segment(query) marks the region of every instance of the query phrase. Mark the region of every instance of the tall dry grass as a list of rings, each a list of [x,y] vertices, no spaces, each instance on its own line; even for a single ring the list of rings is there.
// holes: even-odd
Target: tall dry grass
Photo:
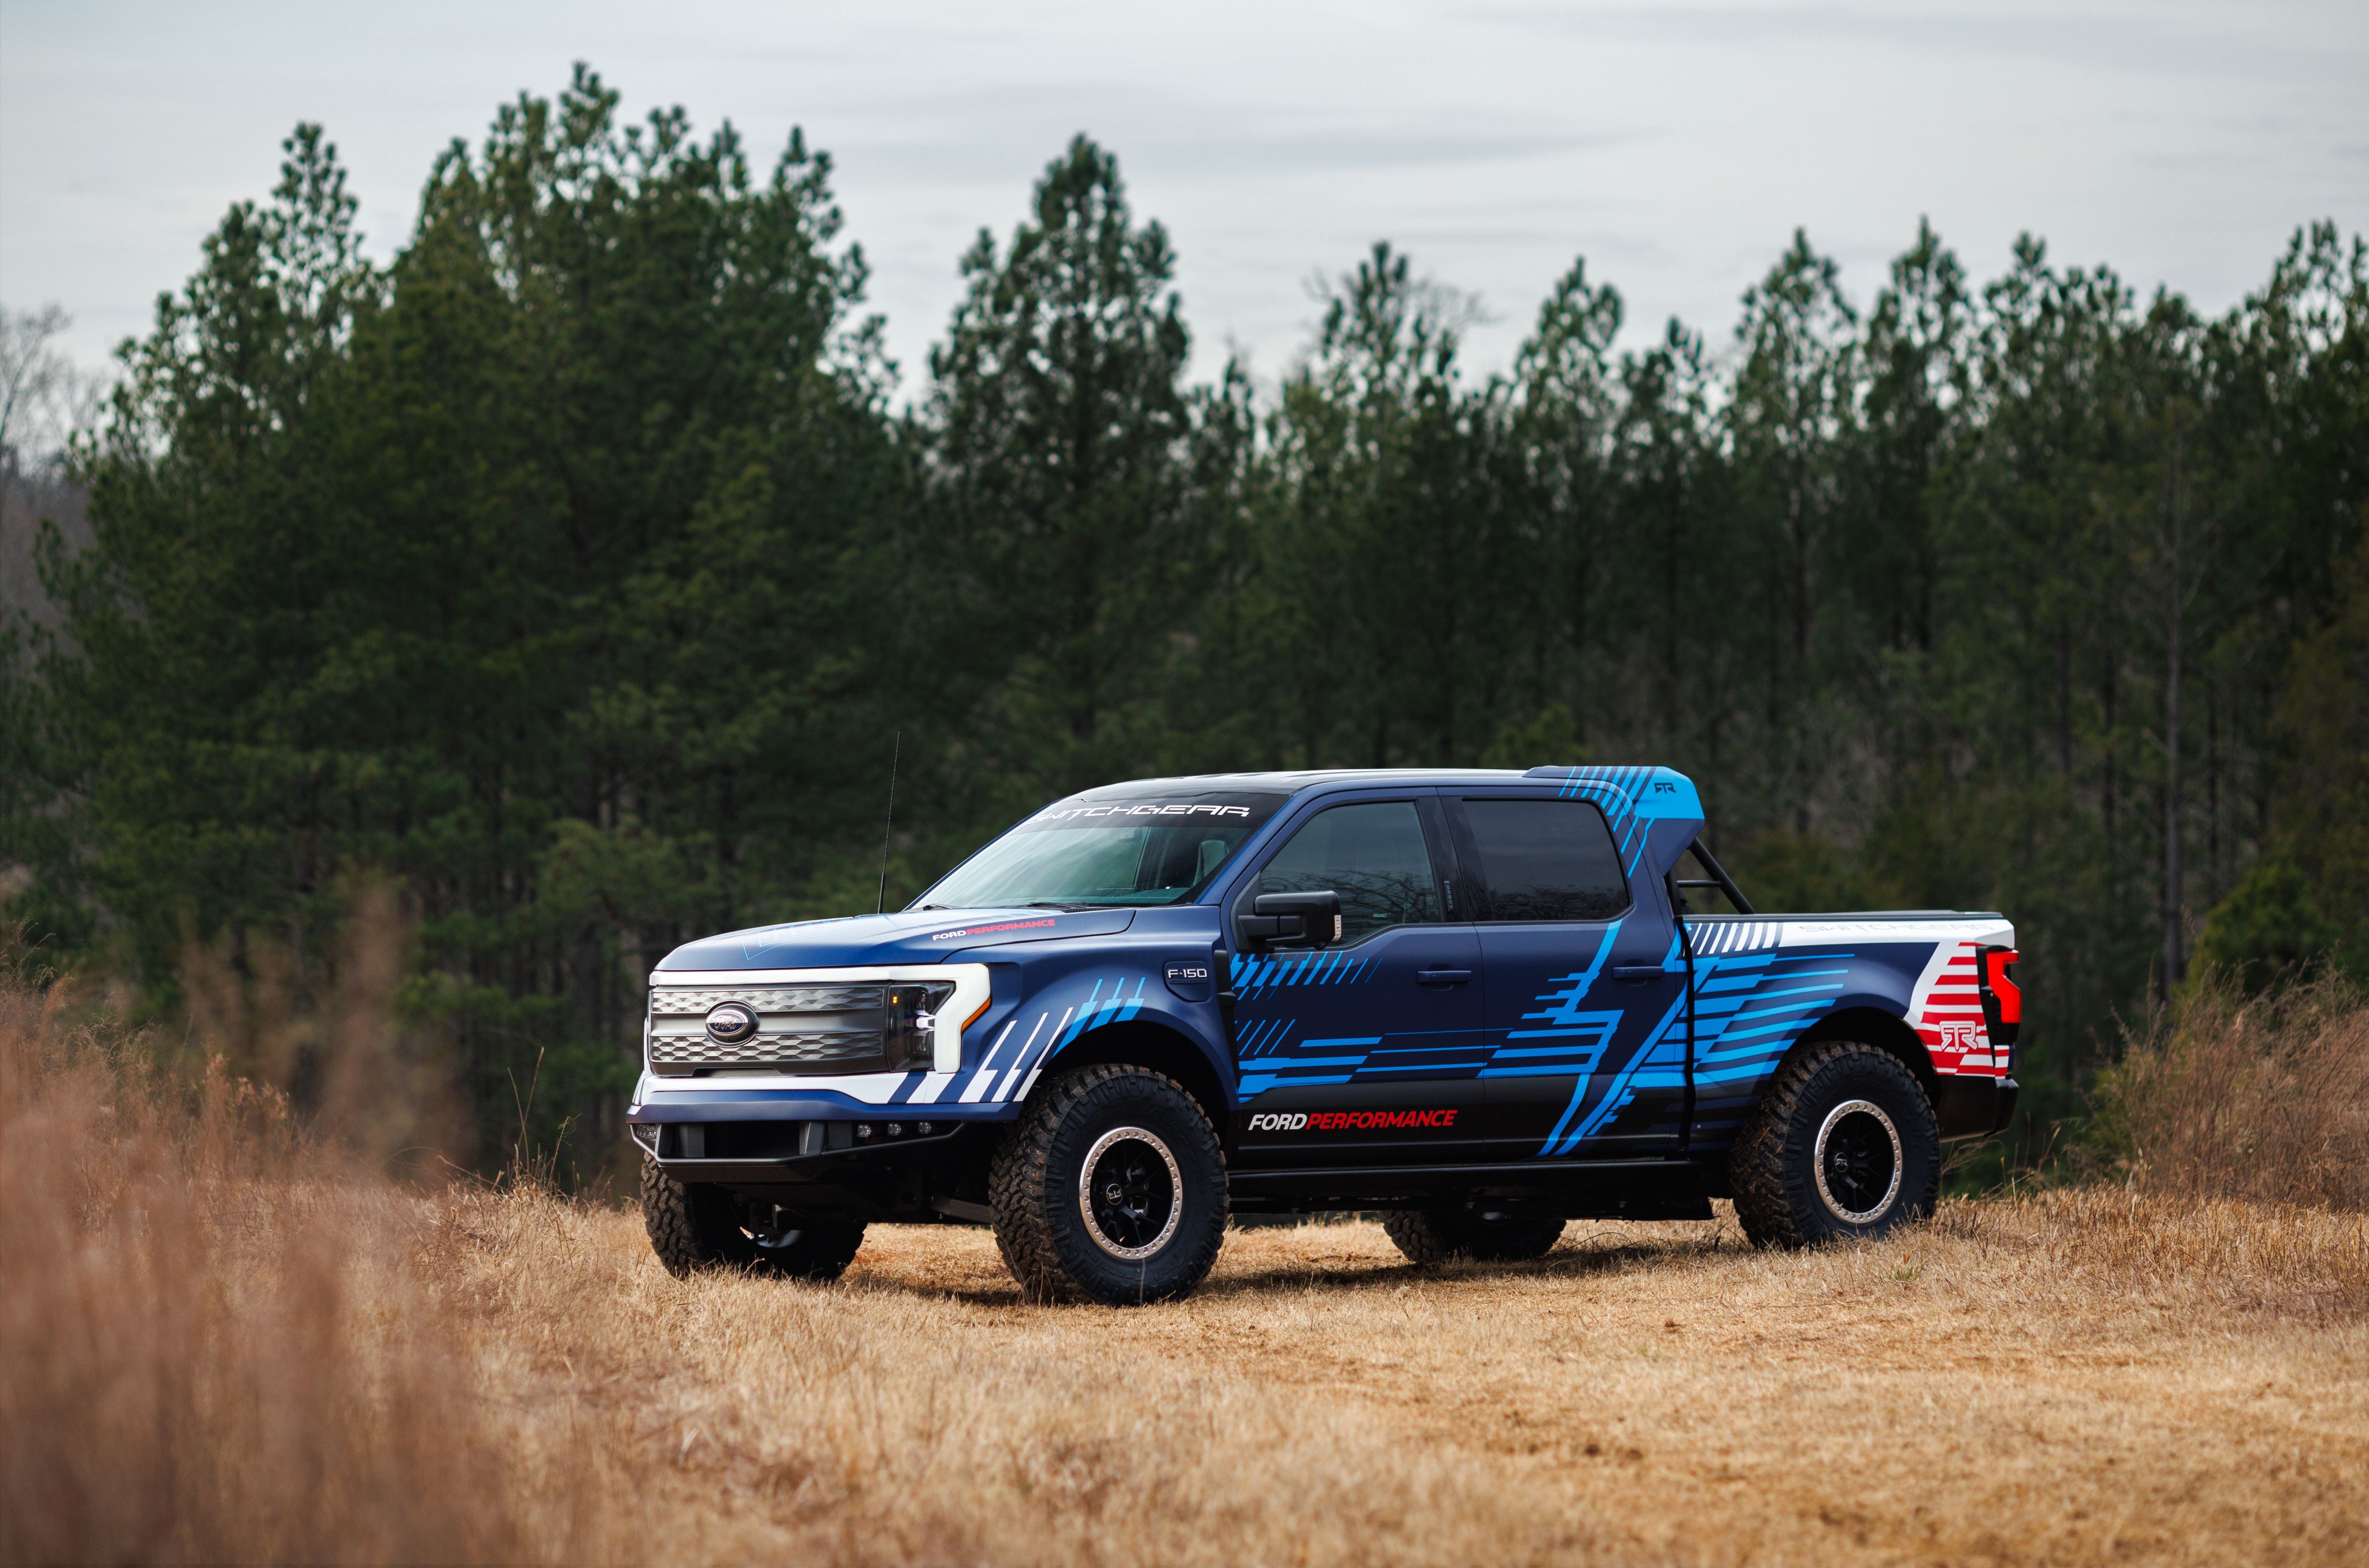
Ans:
[[[49,1562],[289,1562],[515,1560],[526,1551],[501,1451],[486,1438],[463,1340],[415,1267],[432,1230],[416,1199],[383,1178],[351,1143],[300,1130],[284,1093],[228,1074],[219,1056],[170,1071],[156,1040],[108,1021],[74,1018],[70,990],[13,974],[0,981],[0,1200],[7,1214],[0,1273],[0,1559]]]
[[[2369,999],[2339,979],[2326,979],[2249,998],[2219,977],[2207,976],[2180,1005],[2156,1013],[2126,1035],[2120,1059],[2101,1076],[2094,1093],[2101,1144],[2125,1181],[2150,1194],[2184,1201],[2235,1199],[2369,1211]]]
[[[300,1127],[284,1097],[211,1066],[163,1071],[153,1042],[75,1016],[63,991],[0,980],[0,1187],[10,1215],[0,1263],[0,1558],[39,1561],[794,1561],[803,1562],[2341,1562],[2369,1555],[2369,1219],[2302,1205],[2168,1196],[2144,1182],[1947,1204],[1934,1224],[1883,1246],[1771,1255],[1745,1247],[1732,1224],[1578,1225],[1539,1264],[1414,1270],[1369,1223],[1238,1232],[1193,1300],[1128,1313],[1024,1303],[980,1230],[881,1226],[835,1288],[726,1274],[676,1281],[654,1264],[635,1216],[523,1184],[418,1188],[387,1179],[374,1118],[356,1101],[341,1139]],[[318,1049],[374,1050],[379,1036],[315,1021]]]

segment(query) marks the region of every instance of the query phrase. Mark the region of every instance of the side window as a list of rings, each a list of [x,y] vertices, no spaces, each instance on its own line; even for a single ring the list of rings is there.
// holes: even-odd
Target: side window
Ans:
[[[1442,920],[1437,887],[1416,805],[1410,801],[1337,806],[1320,812],[1300,829],[1262,871],[1257,892],[1338,891],[1342,901],[1345,945],[1385,928],[1412,923],[1436,923]]]
[[[1630,906],[1629,891],[1616,849],[1601,812],[1587,802],[1547,799],[1468,799],[1460,803],[1487,891],[1478,919],[1491,922],[1590,921],[1614,919]]]

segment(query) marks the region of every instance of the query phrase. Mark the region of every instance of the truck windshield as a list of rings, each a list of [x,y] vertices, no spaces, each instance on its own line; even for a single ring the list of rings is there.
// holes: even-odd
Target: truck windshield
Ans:
[[[1289,796],[1269,793],[1208,792],[1123,797],[1076,796],[1058,802],[988,845],[923,895],[916,908],[965,909],[1029,906],[1150,906],[1188,901],[1205,888],[1234,852],[1266,822]]]

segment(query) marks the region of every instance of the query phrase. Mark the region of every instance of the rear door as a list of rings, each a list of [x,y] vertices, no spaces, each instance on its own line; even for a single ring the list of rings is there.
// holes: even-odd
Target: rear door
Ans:
[[[1231,898],[1232,916],[1248,915],[1259,892],[1336,891],[1342,899],[1344,933],[1326,947],[1236,956],[1234,971],[1238,1151],[1245,1168],[1455,1162],[1471,1158],[1483,1106],[1481,955],[1474,927],[1448,920],[1445,826],[1435,796],[1412,792],[1325,805],[1298,824]]]
[[[1505,1157],[1649,1158],[1678,1150],[1683,1139],[1688,1072],[1684,1009],[1686,973],[1662,890],[1649,880],[1632,890],[1603,813],[1588,800],[1506,793],[1461,795],[1449,800],[1472,897],[1482,960],[1490,1117]]]

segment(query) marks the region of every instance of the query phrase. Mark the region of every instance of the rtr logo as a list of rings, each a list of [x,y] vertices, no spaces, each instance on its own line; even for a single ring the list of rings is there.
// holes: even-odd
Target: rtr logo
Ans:
[[[1951,1022],[1940,1024],[1940,1044],[1943,1048],[1963,1051],[1978,1050],[1986,1047],[1985,1032],[1978,1024],[1963,1022]]]

